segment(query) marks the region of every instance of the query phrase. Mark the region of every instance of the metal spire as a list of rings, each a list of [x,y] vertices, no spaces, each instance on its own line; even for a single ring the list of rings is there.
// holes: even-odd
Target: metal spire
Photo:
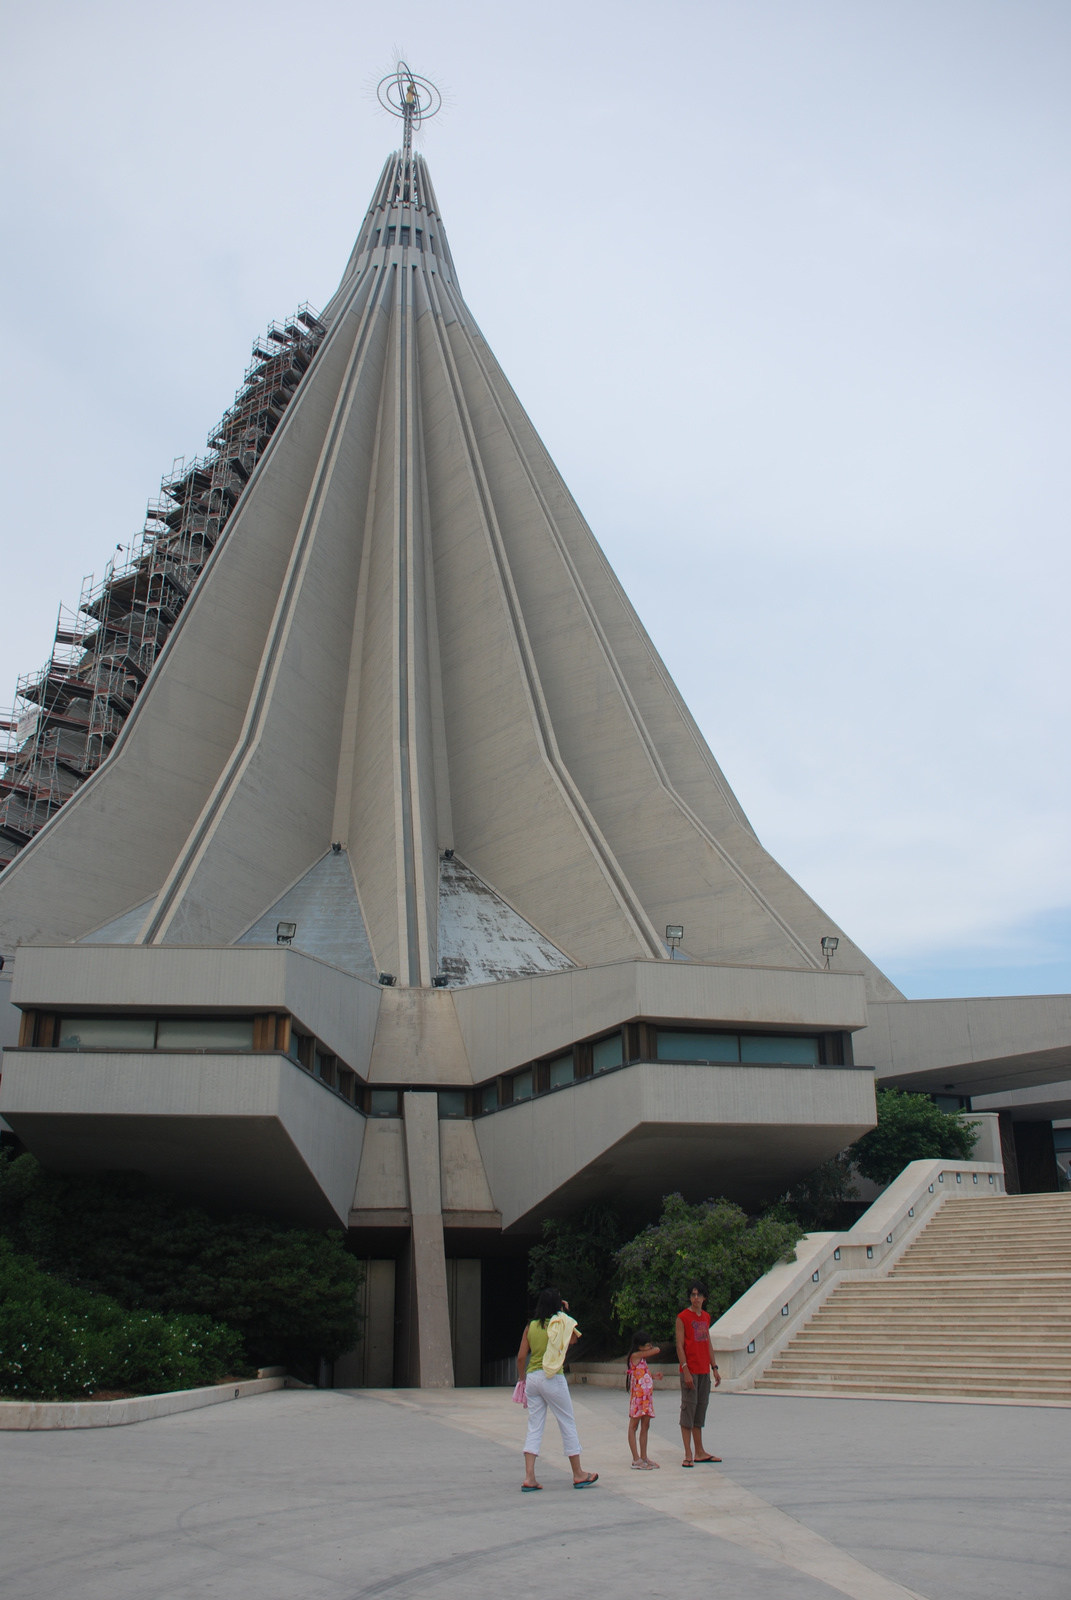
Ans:
[[[378,101],[386,110],[403,120],[403,147],[391,201],[405,204],[420,204],[420,198],[417,192],[417,180],[412,157],[413,130],[441,109],[442,97],[435,85],[412,72],[404,61],[400,61],[395,71],[382,79],[377,88]]]

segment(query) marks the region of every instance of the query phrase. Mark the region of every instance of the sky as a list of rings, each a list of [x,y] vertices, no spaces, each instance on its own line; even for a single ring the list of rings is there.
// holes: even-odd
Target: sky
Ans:
[[[1071,990],[1068,536],[1071,443],[1068,280],[1071,11],[1065,0],[661,0],[411,3],[395,11],[359,0],[138,1],[6,0],[0,20],[2,292],[7,376],[0,398],[0,707],[48,656],[58,608],[141,529],[145,505],[176,456],[196,454],[238,387],[254,335],[306,300],[319,307],[332,295],[396,129],[373,92],[400,53],[444,91],[444,111],[421,132],[465,297],[637,608],[764,844],[911,997]]]

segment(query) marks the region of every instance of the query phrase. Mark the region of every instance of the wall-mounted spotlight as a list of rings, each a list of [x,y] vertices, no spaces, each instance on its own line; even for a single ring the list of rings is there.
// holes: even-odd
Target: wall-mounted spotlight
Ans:
[[[443,850],[442,855],[442,860],[450,861],[454,859],[454,855],[455,853],[453,848],[448,848]]]
[[[448,986],[449,980],[448,975],[440,973],[433,978],[433,987],[438,988],[444,988]]]
[[[331,847],[332,853],[337,854],[342,853],[343,845],[341,842],[332,842]]]
[[[666,941],[670,948],[671,959],[675,959],[675,952],[682,942],[684,934],[684,925],[666,925]]]
[[[378,980],[380,985],[387,987],[394,986],[397,981],[396,975],[385,972],[380,972]]]
[[[289,946],[296,935],[298,925],[294,922],[281,921],[277,924],[276,933],[276,944]]]
[[[832,957],[839,945],[839,938],[831,936],[824,936],[821,941],[821,945],[825,961],[826,970],[829,970]]]

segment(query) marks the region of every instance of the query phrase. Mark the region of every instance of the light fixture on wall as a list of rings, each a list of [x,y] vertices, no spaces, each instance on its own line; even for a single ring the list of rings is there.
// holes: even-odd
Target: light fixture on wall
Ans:
[[[832,957],[839,945],[839,938],[831,936],[824,936],[821,941],[821,945],[824,957],[826,969],[829,970]]]
[[[675,959],[675,953],[683,940],[684,932],[684,925],[666,925],[666,941],[670,948],[671,959]]]
[[[276,942],[280,945],[290,945],[296,935],[298,925],[294,922],[281,921],[277,924],[276,933]]]
[[[385,972],[380,972],[378,980],[380,985],[388,987],[396,985],[397,980],[396,975]]]

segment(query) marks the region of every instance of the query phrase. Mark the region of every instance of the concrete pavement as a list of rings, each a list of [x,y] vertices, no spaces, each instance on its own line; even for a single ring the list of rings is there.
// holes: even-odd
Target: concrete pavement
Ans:
[[[574,1395],[586,1463],[602,1475],[597,1489],[573,1492],[554,1431],[540,1464],[544,1494],[519,1495],[524,1417],[505,1390],[396,1391],[286,1391],[119,1429],[0,1436],[0,1581],[8,1600],[295,1600],[352,1600],[544,1595],[548,1591],[675,1596],[697,1584],[715,1600],[902,1600],[1065,1600],[1071,1586],[1071,1472],[1066,1451],[1066,1412],[1047,1409],[824,1400],[748,1395],[717,1397],[708,1437],[725,1464],[682,1472],[672,1397],[661,1397],[651,1439],[659,1473],[628,1470],[623,1393],[589,1390]]]

